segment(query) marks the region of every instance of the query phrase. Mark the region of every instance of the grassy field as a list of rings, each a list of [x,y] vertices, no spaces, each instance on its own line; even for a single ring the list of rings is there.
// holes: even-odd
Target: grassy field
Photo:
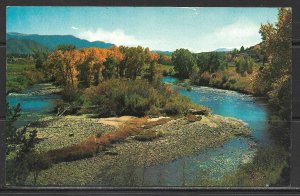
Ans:
[[[21,92],[28,87],[34,84],[43,80],[43,74],[35,69],[35,65],[34,64],[29,62],[29,63],[20,64],[16,63],[12,64],[7,64],[6,69],[7,69],[6,88],[7,93],[16,92]]]

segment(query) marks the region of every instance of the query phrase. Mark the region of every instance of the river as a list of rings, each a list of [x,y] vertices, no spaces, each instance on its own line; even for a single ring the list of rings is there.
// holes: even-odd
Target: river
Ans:
[[[59,95],[51,93],[52,91],[49,92],[49,89],[53,89],[57,88],[48,83],[44,83],[46,84],[37,84],[27,89],[22,93],[12,93],[7,96],[7,103],[8,101],[10,107],[15,106],[19,103],[21,107],[21,115],[17,122],[15,126],[18,127],[23,126],[29,123],[30,122],[37,120],[43,117],[44,116],[54,115],[53,110],[55,106],[55,102],[59,99]]]
[[[213,114],[216,114],[229,117],[234,117],[242,120],[248,124],[252,131],[252,138],[248,139],[241,137],[236,137],[231,139],[223,145],[216,148],[212,148],[187,157],[183,157],[169,163],[154,166],[146,168],[136,168],[131,175],[138,176],[134,179],[141,179],[140,176],[143,175],[144,183],[136,182],[130,182],[137,186],[192,186],[199,185],[208,180],[220,180],[222,177],[231,173],[237,169],[239,165],[250,161],[255,154],[257,146],[273,145],[268,132],[268,107],[264,100],[248,95],[243,94],[232,91],[218,89],[206,87],[192,86],[192,90],[188,91],[182,88],[178,89],[174,86],[179,93],[187,97],[193,102],[211,108]],[[20,126],[26,124],[26,122],[35,120],[44,115],[50,115],[53,110],[56,100],[60,97],[52,94],[40,95],[32,94],[45,86],[42,85],[36,85],[22,94],[10,94],[7,98],[10,105],[15,105],[20,102],[23,115],[22,121],[18,122]],[[168,83],[175,83],[177,78],[169,77],[163,77],[162,81]],[[124,179],[124,185],[126,185],[127,179]]]
[[[247,139],[240,137],[236,137],[231,139],[223,145],[219,147],[210,149],[188,157],[180,158],[170,163],[146,168],[144,171],[144,185],[151,186],[191,186],[200,185],[211,180],[216,181],[220,180],[225,176],[230,174],[237,169],[239,165],[249,162],[255,154],[256,146],[269,146],[273,144],[268,133],[268,119],[269,111],[265,100],[248,95],[242,94],[237,92],[206,87],[193,86],[191,91],[181,88],[174,87],[180,94],[189,98],[192,102],[209,107],[214,114],[230,117],[234,117],[242,120],[248,124],[252,131],[252,139]],[[166,83],[174,83],[178,79],[168,76],[161,80]]]

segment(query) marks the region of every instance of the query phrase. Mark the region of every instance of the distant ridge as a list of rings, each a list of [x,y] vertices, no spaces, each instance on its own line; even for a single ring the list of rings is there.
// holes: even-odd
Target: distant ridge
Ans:
[[[234,49],[223,48],[219,48],[213,51],[216,52],[229,52],[233,50]]]
[[[11,33],[7,33],[6,35],[6,39],[8,40],[12,39],[19,40],[30,40],[35,42],[46,47],[51,50],[55,49],[58,45],[63,44],[71,44],[75,45],[77,49],[84,48],[96,47],[99,48],[109,48],[113,46],[114,46],[114,44],[98,41],[90,42],[86,40],[78,38],[72,35],[45,35],[31,34]]]
[[[162,51],[158,50],[154,50],[151,52],[155,52],[159,54],[162,54],[170,56],[174,53],[170,51]]]
[[[7,44],[6,53],[9,54],[31,54],[36,50],[41,50],[45,51],[49,50],[48,48],[34,41],[30,40],[27,40],[9,39],[7,40]]]

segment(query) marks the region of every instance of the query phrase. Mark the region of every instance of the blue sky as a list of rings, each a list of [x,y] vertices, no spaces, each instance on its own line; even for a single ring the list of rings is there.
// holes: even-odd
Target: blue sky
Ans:
[[[275,23],[277,19],[277,8],[217,8],[167,7],[163,8],[145,7],[7,7],[7,32],[16,32],[29,34],[56,35],[73,35],[90,41],[94,41],[98,40],[113,43],[117,45],[122,45],[133,46],[140,45],[148,47],[152,50],[167,50],[172,51],[178,48],[186,48],[194,52],[207,51],[211,51],[220,48],[238,48],[243,45],[247,47],[258,43],[262,40],[259,31],[260,24],[269,22]]]

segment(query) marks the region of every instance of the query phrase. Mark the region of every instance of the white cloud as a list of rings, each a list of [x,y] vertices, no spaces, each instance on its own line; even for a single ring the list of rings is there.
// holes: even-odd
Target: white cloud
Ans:
[[[75,30],[78,30],[79,28],[74,26],[70,27]]]
[[[224,27],[216,30],[210,34],[206,36],[199,39],[197,43],[199,43],[199,46],[203,45],[200,50],[203,51],[207,51],[214,50],[218,48],[229,48],[227,49],[239,48],[242,46],[247,47],[252,46],[260,42],[261,41],[261,37],[259,33],[259,31],[260,25],[254,23],[248,20],[242,19],[240,19],[234,23]],[[194,47],[194,49],[199,51],[199,47],[198,49]]]
[[[96,30],[90,30],[84,31],[78,34],[79,37],[91,41],[102,41],[112,43],[119,46],[120,45],[132,46],[143,45],[145,44],[145,42],[141,40],[139,40],[134,36],[125,34],[124,30],[120,29],[116,29],[112,31],[109,31],[99,28]]]
[[[235,22],[226,26],[221,27],[217,28],[209,34],[204,36],[194,37],[178,37],[173,41],[174,36],[160,36],[149,39],[144,38],[142,39],[135,36],[126,34],[123,29],[117,29],[110,31],[99,28],[95,30],[84,30],[77,33],[77,37],[91,41],[102,41],[115,44],[116,45],[135,46],[140,45],[144,47],[148,47],[152,50],[167,50],[171,51],[175,50],[179,48],[186,48],[194,52],[212,51],[218,48],[229,48],[227,49],[239,48],[242,46],[247,47],[252,46],[262,41],[259,32],[260,25],[254,23],[249,20],[244,18],[245,19],[239,19]],[[183,8],[186,9],[191,9],[189,8]]]

